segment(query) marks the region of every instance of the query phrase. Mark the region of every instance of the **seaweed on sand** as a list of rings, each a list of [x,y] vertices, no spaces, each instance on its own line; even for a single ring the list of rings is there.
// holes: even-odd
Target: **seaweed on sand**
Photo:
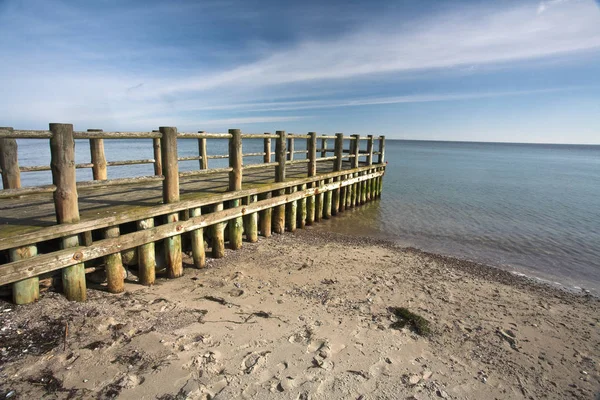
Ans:
[[[429,321],[419,315],[416,314],[403,307],[388,307],[388,311],[396,317],[396,321],[391,324],[389,328],[397,329],[401,329],[407,326],[416,333],[421,336],[429,336],[431,333],[431,329]]]

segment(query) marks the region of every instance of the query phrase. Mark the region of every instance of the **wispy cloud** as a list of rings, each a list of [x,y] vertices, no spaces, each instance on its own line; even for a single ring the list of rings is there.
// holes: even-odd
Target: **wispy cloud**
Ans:
[[[42,2],[40,8],[6,7],[0,11],[0,50],[11,57],[0,65],[0,84],[7,95],[0,97],[0,119],[8,123],[27,123],[37,127],[50,121],[71,121],[92,126],[101,121],[120,128],[145,129],[171,123],[178,126],[274,123],[302,120],[303,115],[285,115],[289,111],[311,110],[391,104],[436,102],[547,93],[561,88],[513,91],[489,90],[437,93],[406,91],[401,84],[383,93],[361,93],[358,85],[374,80],[381,82],[410,78],[411,74],[421,73],[434,75],[451,70],[476,75],[486,66],[511,66],[600,51],[600,10],[593,0],[549,0],[528,4],[500,2],[458,9],[430,10],[411,20],[400,20],[398,15],[368,14],[352,20],[353,29],[322,36],[298,35],[281,45],[269,43],[261,36],[233,48],[230,42],[196,45],[211,32],[199,31],[194,39],[174,37],[151,41],[145,37],[156,31],[173,34],[156,23],[157,16],[174,17],[173,26],[203,28],[193,18],[198,6],[180,5],[171,7],[154,5],[124,13],[129,18],[144,18],[130,21],[106,12],[106,18],[93,18],[95,10],[85,13],[63,2]],[[339,89],[347,94],[341,99],[332,99],[322,93]],[[231,60],[232,66],[223,66],[223,59]],[[258,101],[283,97],[282,101]],[[310,100],[296,101],[301,95]],[[44,13],[51,13],[52,18],[44,18]],[[253,11],[246,6],[244,13]]]

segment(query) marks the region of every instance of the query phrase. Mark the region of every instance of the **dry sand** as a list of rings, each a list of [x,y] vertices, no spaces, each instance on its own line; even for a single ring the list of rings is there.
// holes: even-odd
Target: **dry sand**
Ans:
[[[399,249],[388,243],[324,233],[316,228],[244,244],[244,249],[228,253],[225,259],[211,260],[205,270],[186,269],[184,278],[161,281],[149,288],[129,282],[126,294],[114,295],[91,289],[88,303],[69,303],[59,294],[47,291],[37,304],[22,307],[0,302],[0,398],[39,399],[117,398],[122,399],[425,399],[434,398],[471,399],[567,398],[596,399],[600,390],[600,303],[597,298],[558,291],[496,269],[408,249]],[[389,307],[404,307],[430,321],[432,333],[424,338],[409,328],[396,329]]]

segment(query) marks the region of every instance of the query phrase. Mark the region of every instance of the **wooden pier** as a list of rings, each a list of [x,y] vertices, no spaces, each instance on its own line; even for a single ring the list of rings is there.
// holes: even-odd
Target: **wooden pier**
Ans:
[[[313,132],[303,135],[278,131],[274,134],[244,134],[236,128],[226,133],[179,133],[175,127],[163,127],[153,132],[104,132],[98,129],[74,132],[72,124],[51,123],[48,131],[29,131],[0,128],[0,165],[3,187],[0,191],[0,286],[12,284],[12,299],[17,304],[27,304],[39,299],[39,279],[54,278],[59,274],[64,294],[69,300],[86,301],[86,271],[105,269],[107,291],[118,293],[124,290],[125,275],[123,265],[136,265],[139,284],[153,285],[158,270],[165,269],[168,279],[183,276],[182,251],[191,252],[194,268],[204,268],[207,254],[215,258],[224,257],[226,243],[233,250],[241,248],[243,241],[257,242],[259,234],[265,237],[302,228],[379,197],[385,170],[384,155],[385,137],[352,135],[319,136]],[[104,140],[145,139],[153,149],[154,159],[107,162]],[[17,139],[49,140],[51,159],[50,165],[19,167]],[[109,167],[135,164],[154,164],[154,175],[114,179],[109,178]],[[51,171],[53,185],[21,187],[21,172]],[[90,163],[78,163],[75,158],[75,139],[89,140]],[[198,145],[198,156],[179,157],[178,145],[182,140],[195,140]],[[208,155],[208,141],[228,140],[228,154]],[[242,153],[246,141],[263,141],[263,152]],[[92,169],[93,181],[76,181],[76,169]],[[198,170],[179,171],[179,162],[198,161]],[[209,168],[209,159],[228,159],[228,167]],[[246,157],[262,158],[262,163],[243,164]],[[299,140],[306,141],[306,150],[295,150]]]

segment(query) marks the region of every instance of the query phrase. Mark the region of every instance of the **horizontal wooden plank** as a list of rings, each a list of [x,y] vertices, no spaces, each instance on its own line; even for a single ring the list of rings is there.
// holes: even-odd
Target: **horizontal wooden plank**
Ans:
[[[42,139],[49,138],[53,135],[50,131],[38,130],[0,130],[0,138],[33,139]]]
[[[317,157],[316,162],[329,161],[336,160],[337,158],[337,156],[331,156],[329,157],[324,157],[318,158]]]
[[[23,166],[19,168],[20,172],[31,172],[46,171],[50,171],[52,167],[48,166]],[[81,164],[77,164],[76,163],[75,168],[80,169],[87,168],[91,168],[93,167],[93,163],[83,163]]]
[[[277,139],[278,137],[278,135],[265,134],[243,134],[241,135],[242,139]]]
[[[200,160],[204,157],[201,156],[190,156],[186,157],[180,157],[179,156],[178,161],[189,161],[196,160],[194,161]]]
[[[263,200],[249,204],[213,213],[190,218],[185,221],[179,221],[144,230],[122,235],[117,238],[106,239],[94,242],[89,246],[82,246],[61,250],[53,253],[40,255],[36,257],[12,262],[0,266],[0,286],[84,262],[145,244],[216,224],[228,221],[249,214],[285,204],[294,201],[380,176],[384,173],[379,171],[343,181],[325,184],[316,188],[312,188]]]
[[[252,164],[244,165],[242,169],[244,170],[255,169],[265,168],[277,166],[280,163],[276,162],[272,162],[270,163],[264,163]]]
[[[156,161],[153,159],[142,159],[140,160],[129,160],[115,161],[107,162],[106,165],[109,166],[120,166],[129,165],[144,164],[148,164],[153,163]]]
[[[138,184],[161,181],[165,178],[162,176],[139,176],[141,177],[125,178],[103,180],[89,181],[77,182],[77,190],[83,190],[106,186],[124,185],[133,184]]]
[[[183,133],[178,133],[178,139],[198,139],[202,138],[207,139],[228,139],[232,137],[232,135],[228,133],[191,133],[181,132]]]
[[[263,152],[257,152],[255,153],[246,153],[241,155],[244,157],[252,157],[259,156],[263,156],[266,154]]]
[[[216,174],[225,172],[229,172],[233,169],[232,168],[226,167],[224,168],[217,168],[205,169],[189,171],[180,172],[179,175],[181,177],[189,177],[205,175],[212,174]]]
[[[78,131],[74,131],[73,135],[75,139],[142,139],[161,138],[162,134],[159,132],[96,132]]]
[[[234,192],[225,192],[206,196],[201,199],[186,200],[174,203],[158,205],[150,209],[146,208],[137,208],[112,216],[83,221],[73,224],[53,225],[29,232],[5,238],[0,238],[0,250],[10,249],[58,238],[82,233],[88,231],[159,216],[236,199],[282,189],[292,186],[310,183],[351,173],[367,171],[378,167],[385,168],[385,165],[373,165],[347,170],[322,174],[316,176],[263,185]],[[198,174],[202,171],[212,171],[208,170],[189,171]],[[223,168],[224,172],[228,172],[231,168]]]
[[[6,189],[0,190],[0,199],[5,198],[17,197],[22,196],[39,194],[44,193],[51,193],[57,190],[55,185],[48,185],[44,186],[28,187],[16,189]]]

